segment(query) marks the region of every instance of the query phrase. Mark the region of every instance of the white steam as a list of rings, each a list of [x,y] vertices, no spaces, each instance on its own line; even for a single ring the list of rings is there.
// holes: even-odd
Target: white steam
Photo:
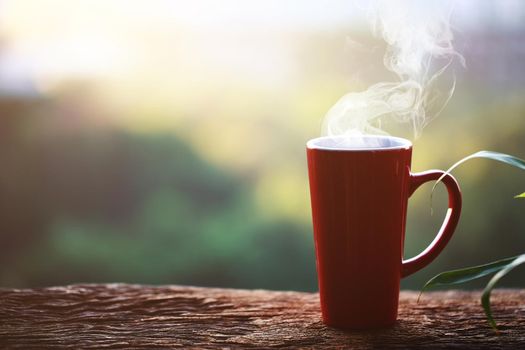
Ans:
[[[323,123],[323,134],[329,136],[375,134],[386,134],[381,125],[389,120],[409,124],[413,131],[414,137],[418,137],[423,129],[444,107],[452,95],[455,84],[454,74],[450,73],[450,84],[444,91],[436,86],[438,80],[447,70],[456,58],[464,65],[464,58],[455,51],[452,44],[453,36],[449,22],[451,7],[447,2],[415,0],[380,0],[371,2],[367,8],[374,35],[383,37],[387,45],[384,61],[384,66],[398,77],[394,81],[377,83],[362,92],[346,94],[328,111]]]

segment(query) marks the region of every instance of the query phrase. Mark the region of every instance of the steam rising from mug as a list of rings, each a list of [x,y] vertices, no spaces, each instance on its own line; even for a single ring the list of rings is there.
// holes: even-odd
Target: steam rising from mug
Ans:
[[[431,119],[439,114],[453,94],[456,79],[452,73],[447,77],[451,80],[445,90],[439,88],[441,78],[456,58],[464,65],[464,58],[455,51],[452,44],[453,36],[449,22],[451,7],[447,2],[411,0],[378,0],[368,4],[367,11],[375,37],[381,35],[387,44],[384,60],[385,67],[399,78],[392,82],[381,82],[373,85],[363,92],[349,93],[341,98],[328,112],[323,123],[323,134],[329,136],[375,134],[387,134],[381,127],[389,119],[410,125],[416,139]]]

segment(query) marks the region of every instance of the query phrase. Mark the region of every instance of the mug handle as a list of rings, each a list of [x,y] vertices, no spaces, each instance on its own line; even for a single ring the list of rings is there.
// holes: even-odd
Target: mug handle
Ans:
[[[460,215],[462,203],[461,191],[457,182],[452,175],[446,174],[442,180],[446,187],[448,192],[448,209],[443,223],[438,233],[434,239],[426,249],[418,255],[407,260],[402,261],[401,277],[405,277],[414,273],[426,266],[438,256],[450,240],[458,223]],[[439,170],[431,170],[423,172],[410,174],[409,197],[423,184],[429,181],[437,180],[446,173]]]

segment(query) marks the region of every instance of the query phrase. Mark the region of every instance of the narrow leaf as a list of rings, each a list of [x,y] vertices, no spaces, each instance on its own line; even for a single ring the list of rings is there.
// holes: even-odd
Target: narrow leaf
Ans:
[[[490,280],[484,290],[482,295],[481,302],[489,323],[494,330],[498,331],[497,326],[493,318],[491,310],[490,299],[491,292],[494,287],[500,279],[513,269],[521,264],[525,263],[525,253],[516,257],[497,273]]]
[[[432,193],[433,193],[437,185],[445,176],[450,174],[453,169],[460,165],[468,160],[475,158],[483,158],[495,160],[504,163],[508,164],[521,169],[525,171],[525,160],[506,154],[497,152],[489,151],[479,151],[464,158],[460,160],[454,164],[437,180],[432,189]]]
[[[503,259],[486,264],[465,268],[443,272],[435,276],[426,283],[421,290],[418,299],[425,290],[434,286],[458,284],[474,280],[502,270],[511,263],[519,256],[512,257]]]
[[[520,194],[515,196],[514,198],[525,198],[525,192],[524,192]]]

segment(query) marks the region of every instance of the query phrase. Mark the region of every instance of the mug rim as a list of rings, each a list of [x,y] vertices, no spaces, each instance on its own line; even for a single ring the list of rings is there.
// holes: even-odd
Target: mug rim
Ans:
[[[332,151],[355,152],[377,151],[400,150],[404,149],[407,150],[412,147],[412,141],[400,137],[385,135],[371,135],[351,136],[347,136],[341,135],[339,136],[324,136],[311,139],[306,143],[307,149],[316,150]],[[338,139],[343,140],[352,138],[381,139],[387,139],[392,140],[398,143],[398,144],[392,146],[376,147],[348,147],[326,146],[320,145],[317,143],[325,140],[329,140]]]

